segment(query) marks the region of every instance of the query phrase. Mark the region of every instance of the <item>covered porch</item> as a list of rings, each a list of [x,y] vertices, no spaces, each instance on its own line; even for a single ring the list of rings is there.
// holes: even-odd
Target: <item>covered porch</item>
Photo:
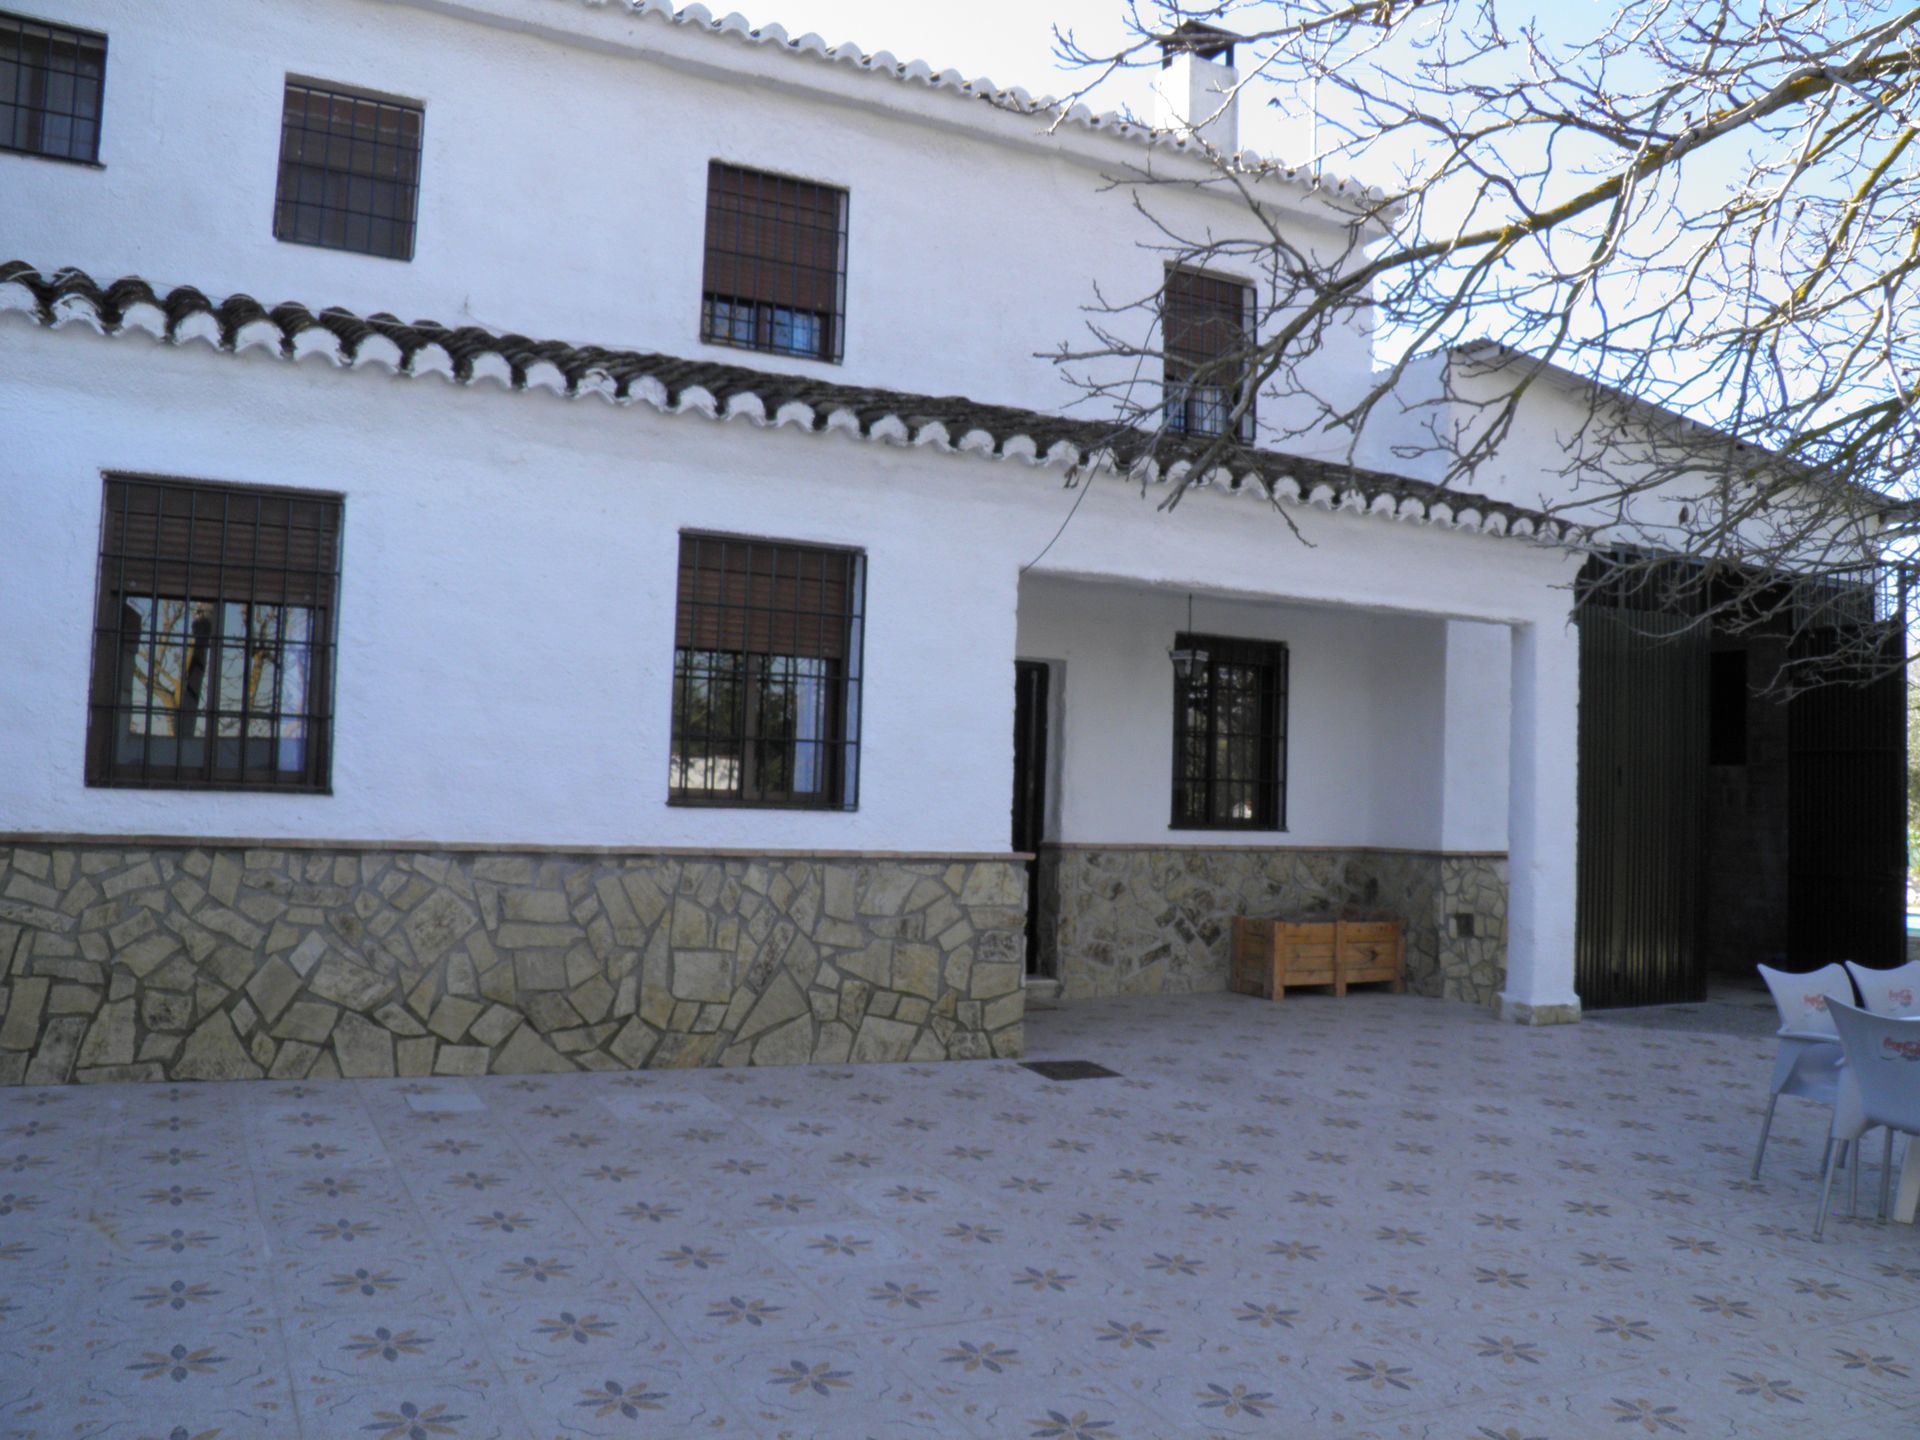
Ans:
[[[1028,572],[1019,584],[1012,846],[1030,855],[1028,993],[1045,1001],[1224,990],[1232,916],[1390,918],[1405,924],[1408,990],[1473,1003],[1531,1024],[1577,1018],[1573,945],[1577,636],[1564,619],[1567,597],[1547,594],[1542,620],[1499,621],[1500,590],[1485,586],[1462,614],[1466,588],[1446,583],[1403,590],[1392,604],[1304,589],[1294,574],[1255,590],[1195,579]]]

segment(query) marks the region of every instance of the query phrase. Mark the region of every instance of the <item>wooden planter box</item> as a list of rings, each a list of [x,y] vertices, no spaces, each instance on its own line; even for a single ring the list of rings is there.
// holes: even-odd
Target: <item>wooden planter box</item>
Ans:
[[[1401,921],[1349,921],[1295,922],[1233,918],[1230,989],[1279,1001],[1288,986],[1331,985],[1336,996],[1343,996],[1351,983],[1387,982],[1395,994],[1403,990],[1404,928]]]

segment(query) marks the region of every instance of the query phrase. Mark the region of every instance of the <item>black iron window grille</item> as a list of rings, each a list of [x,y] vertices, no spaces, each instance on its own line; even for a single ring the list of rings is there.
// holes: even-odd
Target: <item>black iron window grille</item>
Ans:
[[[848,193],[834,187],[712,162],[709,167],[703,288],[702,337],[707,342],[838,362],[843,358]]]
[[[330,776],[331,692],[342,501],[330,495],[135,477],[110,477],[105,481],[88,735],[87,782],[99,786],[326,791]]]
[[[672,802],[857,809],[865,561],[860,552],[689,532],[681,535],[669,790]]]
[[[274,224],[276,239],[410,261],[414,251],[424,115],[420,106],[291,79],[286,84]]]
[[[1262,830],[1285,829],[1288,651],[1284,644],[1214,636],[1180,634],[1175,648],[1204,653],[1184,675],[1175,672],[1172,827]]]
[[[98,159],[107,39],[105,35],[0,12],[0,149],[94,165]]]
[[[1234,433],[1241,440],[1253,439],[1253,405],[1236,422],[1235,411],[1246,391],[1248,349],[1256,333],[1254,288],[1242,282],[1180,268],[1167,269],[1162,302],[1164,424],[1170,432],[1205,437]]]

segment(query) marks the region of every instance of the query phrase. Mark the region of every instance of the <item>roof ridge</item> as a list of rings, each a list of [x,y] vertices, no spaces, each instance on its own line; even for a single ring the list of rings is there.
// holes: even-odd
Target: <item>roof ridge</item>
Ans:
[[[0,263],[0,314],[21,313],[51,330],[78,323],[108,337],[140,332],[171,345],[200,341],[234,355],[258,348],[292,362],[318,357],[345,368],[380,367],[409,378],[434,374],[463,385],[491,379],[509,390],[546,390],[569,399],[592,394],[616,403],[646,402],[659,410],[824,432],[844,429],[865,439],[1047,465],[1128,471],[1151,483],[1189,483],[1239,494],[1251,489],[1276,501],[1386,516],[1490,534],[1562,541],[1577,528],[1539,512],[1426,482],[1319,459],[1238,447],[1203,477],[1189,473],[1207,442],[1011,406],[861,386],[707,360],[523,336],[426,320],[404,322],[383,311],[364,316],[339,306],[316,311],[296,301],[267,306],[240,292],[216,302],[194,286],[176,286],[162,293],[137,275],[102,284],[79,268],[62,268],[48,278],[23,260]]]
[[[958,98],[977,99],[1030,116],[1051,115],[1080,128],[1205,159],[1211,148],[1182,135],[1143,124],[1115,110],[1098,111],[1083,103],[1068,104],[1050,95],[1033,96],[1024,86],[1003,87],[986,75],[968,78],[954,68],[939,70],[923,59],[901,60],[887,50],[871,51],[848,40],[832,46],[814,31],[796,37],[777,22],[757,26],[736,10],[719,17],[707,6],[698,2],[677,8],[668,0],[566,0],[576,6],[597,9],[617,7],[643,18],[652,17],[674,26],[737,39],[832,64],[841,64],[953,94]],[[1226,159],[1307,192],[1331,195],[1374,206],[1390,203],[1386,191],[1349,177],[1331,176],[1307,166],[1290,166],[1247,148]]]

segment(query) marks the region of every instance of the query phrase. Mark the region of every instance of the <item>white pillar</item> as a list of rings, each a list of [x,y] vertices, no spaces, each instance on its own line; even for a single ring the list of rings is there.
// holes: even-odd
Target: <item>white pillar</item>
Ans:
[[[1560,1023],[1579,1019],[1579,1001],[1575,988],[1575,910],[1577,811],[1578,635],[1572,625],[1562,619],[1513,626],[1511,653],[1511,722],[1509,748],[1509,903],[1506,982],[1500,998],[1501,1017],[1529,1024]]]

